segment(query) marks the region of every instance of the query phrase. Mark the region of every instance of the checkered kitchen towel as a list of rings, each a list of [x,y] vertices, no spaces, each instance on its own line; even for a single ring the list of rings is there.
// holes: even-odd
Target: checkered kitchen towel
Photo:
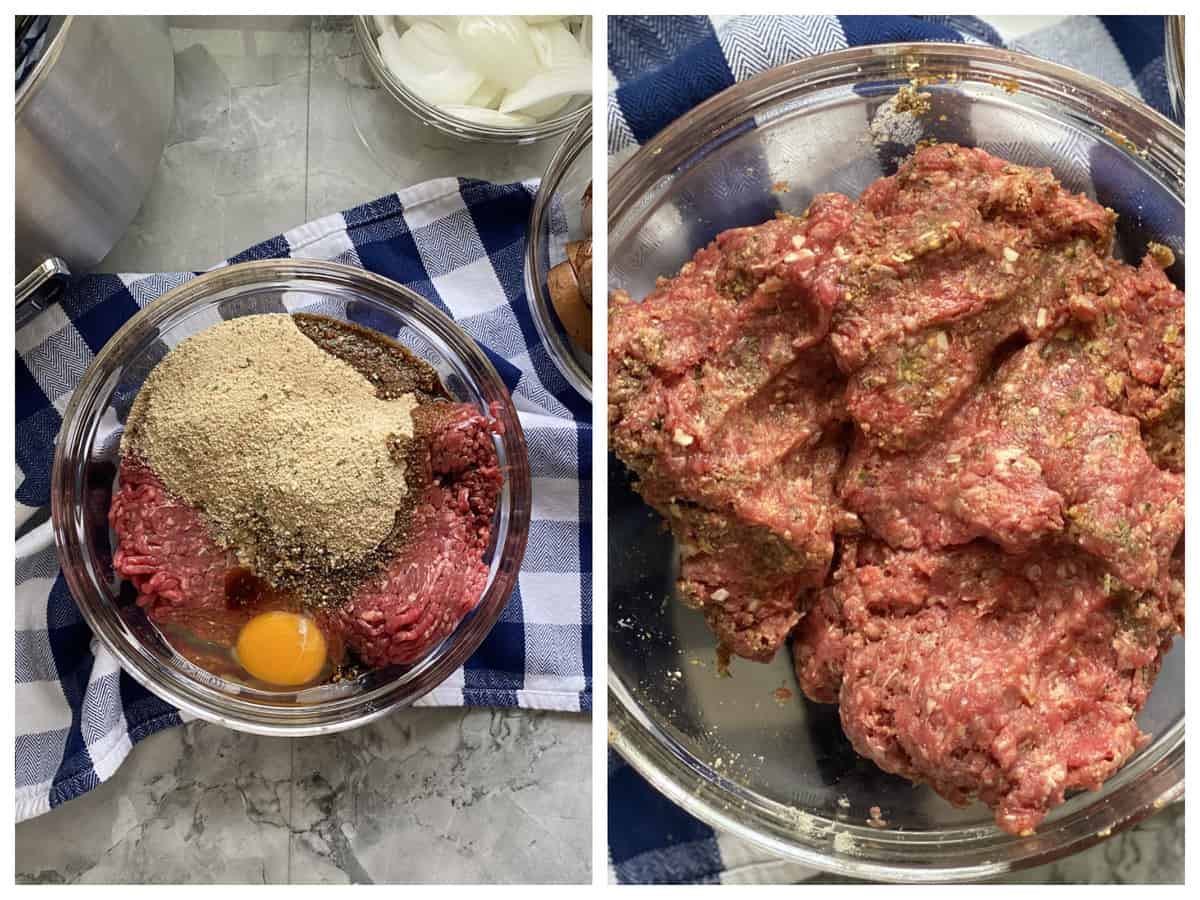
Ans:
[[[561,376],[539,338],[523,288],[523,256],[534,183],[499,186],[477,181],[441,178],[296,228],[237,255],[229,263],[289,256],[330,260],[363,267],[409,286],[452,317],[482,345],[514,397],[528,444],[533,484],[532,521],[519,583],[497,625],[465,666],[419,702],[423,705],[477,705],[589,711],[591,704],[591,407]],[[118,668],[112,655],[94,642],[61,576],[45,511],[54,443],[68,399],[93,356],[132,314],[174,286],[196,276],[188,274],[96,275],[74,280],[60,302],[23,327],[16,337],[17,560],[16,565],[16,813],[18,820],[40,814],[95,787],[116,769],[134,742],[185,719],[179,711],[155,697]]]
[[[975,17],[831,16],[660,16],[612,17],[608,34],[610,89],[608,112],[608,148],[611,172],[640,145],[693,107],[731,85],[779,65],[815,54],[869,44],[923,40],[977,43],[1004,46],[1068,65],[1134,94],[1165,115],[1172,115],[1165,71],[1163,18],[1158,16],[996,17],[987,22]]]
[[[608,37],[610,84],[608,119],[609,168],[614,172],[642,143],[702,101],[736,83],[775,66],[819,53],[874,43],[927,40],[984,43],[1023,51],[1074,67],[1134,94],[1164,114],[1172,114],[1164,67],[1164,25],[1162,17],[1138,16],[1072,17],[994,17],[986,21],[971,17],[837,16],[752,16],[720,17],[624,16],[610,18]],[[658,794],[616,754],[611,754],[609,770],[609,880],[625,883],[723,882],[728,883],[793,882],[815,877],[813,870],[780,860],[697,821]],[[1156,218],[1166,232],[1181,233],[1182,223],[1165,224],[1171,212],[1138,208],[1144,224],[1154,229]]]

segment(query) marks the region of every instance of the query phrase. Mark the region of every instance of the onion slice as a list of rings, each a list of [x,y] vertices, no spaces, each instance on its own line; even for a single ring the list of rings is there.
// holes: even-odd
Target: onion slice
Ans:
[[[485,80],[471,97],[465,101],[465,105],[496,110],[505,92],[501,85]]]
[[[378,41],[379,50],[386,66],[404,85],[432,104],[461,104],[473,95],[483,82],[483,77],[462,65],[454,56],[442,56],[424,40],[429,34],[423,30],[439,31],[433,27],[425,24],[424,28],[412,27],[399,38],[393,30],[381,34]]]
[[[538,69],[537,55],[530,34],[530,27],[518,16],[464,16],[459,19],[455,33],[461,58],[491,81],[501,84],[509,91],[519,89]]]
[[[530,35],[536,51],[539,65],[543,68],[551,68],[557,65],[580,61],[588,58],[588,53],[580,44],[574,35],[560,22],[548,23],[530,28]]]
[[[446,104],[438,106],[442,111],[453,116],[482,125],[501,128],[509,128],[526,127],[537,123],[531,116],[517,114],[511,114],[474,106]]]
[[[589,93],[591,86],[591,65],[587,62],[579,62],[554,67],[537,73],[520,88],[508,94],[501,103],[500,111],[506,113],[517,112],[551,100]]]

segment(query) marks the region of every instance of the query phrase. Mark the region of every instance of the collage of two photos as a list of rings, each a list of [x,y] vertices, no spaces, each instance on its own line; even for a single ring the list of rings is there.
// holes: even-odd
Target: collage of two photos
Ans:
[[[631,884],[1184,883],[1184,16],[618,15],[595,5],[557,15],[15,15],[15,879],[17,884],[561,884],[612,892]]]
[[[615,882],[982,881],[1089,883],[1182,881],[1184,837],[1184,162],[1182,58],[1172,56],[1184,24],[1159,17],[708,17],[609,19],[608,440],[609,708],[608,851]]]

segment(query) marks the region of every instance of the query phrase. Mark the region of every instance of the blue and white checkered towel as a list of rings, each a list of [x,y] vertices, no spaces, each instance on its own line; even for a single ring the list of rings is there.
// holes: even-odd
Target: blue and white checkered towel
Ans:
[[[662,16],[612,17],[608,34],[610,88],[607,120],[610,172],[643,143],[699,103],[735,83],[782,64],[816,54],[868,44],[922,40],[991,44],[1025,52],[1068,65],[1131,93],[1166,115],[1172,115],[1164,62],[1164,22],[1160,16],[996,17],[986,22],[976,17],[831,16]]]
[[[539,338],[523,288],[524,237],[536,184],[495,185],[473,180],[440,179],[297,228],[247,250],[228,262],[292,256],[355,264],[407,285],[450,315],[482,345],[514,397],[528,445],[533,486],[532,522],[518,585],[495,628],[465,666],[419,702],[423,705],[481,705],[563,710],[590,710],[592,686],[591,407],[561,376]],[[16,568],[16,819],[40,814],[95,787],[116,769],[136,741],[186,718],[119,669],[112,655],[94,642],[61,576],[46,515],[54,441],[71,394],[97,350],[139,309],[195,273],[160,275],[96,275],[74,280],[59,303],[39,315],[16,335],[17,564]]]
[[[815,54],[875,43],[925,40],[982,43],[1023,51],[1076,68],[1136,95],[1163,114],[1172,115],[1164,64],[1164,21],[1156,16],[1050,17],[994,17],[986,21],[972,17],[840,16],[738,16],[732,17],[622,16],[609,19],[608,39],[610,91],[607,115],[609,170],[614,171],[646,141],[690,109],[729,86],[773,67]],[[610,880],[625,883],[740,882],[794,882],[816,875],[811,869],[776,859],[689,816],[662,797],[614,753],[609,766],[609,832]],[[1154,218],[1154,211],[1140,210],[1144,217]]]

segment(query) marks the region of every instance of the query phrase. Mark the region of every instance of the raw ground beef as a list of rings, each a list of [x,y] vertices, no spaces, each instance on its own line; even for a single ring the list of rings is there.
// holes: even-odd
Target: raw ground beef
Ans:
[[[613,448],[639,477],[639,492],[671,522],[685,547],[681,567],[683,597],[703,610],[722,640],[742,656],[769,660],[799,618],[799,593],[822,584],[833,554],[833,535],[842,518],[833,499],[833,477],[841,461],[842,448],[825,437],[840,431],[845,417],[840,388],[842,378],[827,344],[821,343],[837,293],[834,284],[817,276],[817,264],[831,249],[848,221],[851,205],[847,198],[831,195],[815,201],[806,219],[782,217],[764,225],[726,232],[640,304],[618,295],[610,306],[609,411]]]
[[[1139,268],[1112,259],[1115,215],[1091,200],[1064,190],[1049,170],[1016,166],[977,150],[937,144],[920,150],[894,176],[877,181],[856,201],[835,194],[817,196],[808,213],[724,233],[638,304],[618,291],[609,305],[609,422],[613,448],[634,474],[637,491],[666,518],[681,547],[679,596],[702,610],[721,643],[736,655],[767,661],[791,635],[798,680],[811,700],[839,704],[843,726],[857,750],[887,770],[927,784],[957,804],[976,796],[995,807],[998,825],[1016,834],[1030,830],[1073,788],[1096,788],[1146,740],[1135,723],[1172,637],[1183,629],[1183,485],[1184,297],[1165,276],[1171,252],[1153,244]]]
[[[424,485],[404,545],[383,574],[359,588],[344,609],[310,609],[327,637],[331,659],[337,659],[345,642],[370,666],[412,662],[445,637],[478,602],[488,573],[481,557],[487,546],[501,480],[491,436],[497,426],[472,407],[436,401],[417,408],[425,441],[416,457],[425,470],[412,481]],[[219,548],[211,538],[200,513],[170,495],[156,475],[136,459],[124,457],[120,469],[120,486],[110,506],[110,523],[118,538],[113,569],[137,588],[137,602],[158,625],[180,627],[199,639],[232,646],[242,626],[259,611],[298,605],[247,574],[231,552]]]
[[[1016,553],[1050,537],[1075,544],[1104,561],[1112,573],[1137,589],[1166,589],[1168,562],[1184,528],[1183,476],[1157,467],[1142,442],[1138,420],[1109,408],[1118,404],[1104,374],[1082,348],[1095,339],[1084,334],[1028,344],[1002,365],[986,387],[979,389],[937,437],[916,452],[888,453],[859,436],[846,467],[841,495],[848,508],[860,514],[871,530],[894,546],[905,548],[954,546],[983,536]]]
[[[159,624],[191,621],[204,639],[217,639],[227,633],[229,617],[226,613],[226,579],[239,568],[235,555],[218,547],[212,539],[200,513],[168,493],[158,476],[137,459],[124,457],[119,468],[120,487],[113,498],[108,516],[119,543],[113,559],[115,573],[130,581],[137,591],[137,602]]]
[[[364,584],[336,614],[343,636],[364,662],[371,667],[412,663],[452,632],[478,602],[487,581],[488,569],[481,558],[489,543],[491,522],[502,481],[492,437],[496,427],[470,407],[440,403],[417,408],[418,432],[431,435],[418,460],[411,461],[429,473],[420,477],[428,483],[412,514],[411,528],[398,555],[383,571]]]
[[[1048,171],[1014,166],[980,151],[946,145],[923,149],[895,176],[874,182],[863,194],[834,254],[823,261],[827,279],[838,282],[841,297],[834,309],[830,343],[844,372],[850,377],[845,400],[855,420],[876,445],[890,449],[913,447],[933,433],[982,377],[995,350],[1016,335],[1031,338],[1052,334],[1066,318],[1068,301],[1082,287],[1103,276],[1113,237],[1114,214],[1088,199],[1065,191]]]
[[[929,785],[953,803],[964,804],[976,796],[995,808],[998,825],[1013,833],[1029,833],[1070,788],[1096,789],[1148,740],[1135,721],[1178,626],[1168,598],[1123,589],[1093,561],[1067,548],[1012,555],[984,541],[945,551],[896,551],[874,544],[848,548],[834,582],[802,622],[793,647],[801,687],[814,700],[839,703],[843,728],[856,750],[886,770]]]

